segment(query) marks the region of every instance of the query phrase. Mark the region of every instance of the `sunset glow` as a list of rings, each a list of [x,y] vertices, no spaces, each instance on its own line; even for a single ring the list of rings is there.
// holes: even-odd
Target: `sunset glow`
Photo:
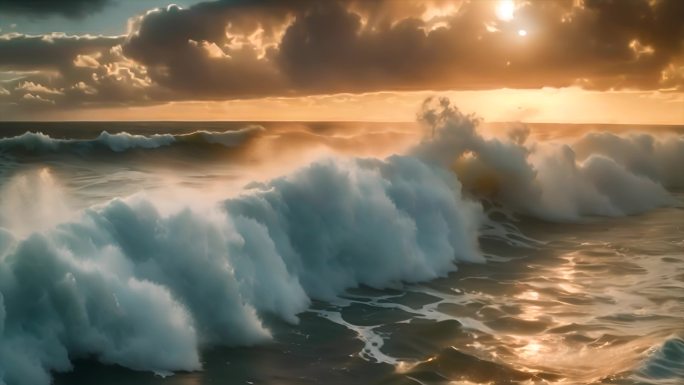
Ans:
[[[499,19],[503,21],[509,21],[513,20],[515,11],[515,2],[512,0],[501,0],[496,7],[496,14]]]
[[[230,384],[297,385],[481,385],[684,384],[684,355],[684,0],[155,0],[0,0],[0,385],[207,385]]]
[[[515,119],[522,115],[509,110],[536,111],[530,121],[618,122],[629,121],[676,124],[684,122],[681,59],[666,43],[668,19],[664,19],[662,37],[650,39],[629,24],[615,25],[625,32],[601,36],[596,44],[625,52],[604,58],[600,52],[612,52],[586,46],[594,37],[584,35],[599,29],[596,11],[582,2],[454,1],[434,3],[388,2],[374,8],[365,3],[350,0],[349,6],[327,10],[332,18],[348,15],[352,21],[341,31],[314,30],[318,24],[305,24],[298,10],[285,5],[273,8],[274,15],[255,24],[263,11],[258,7],[241,15],[239,23],[217,3],[184,0],[177,6],[169,6],[161,0],[145,0],[156,7],[141,12],[142,4],[109,4],[109,0],[96,0],[107,7],[89,6],[78,23],[58,12],[41,23],[17,6],[14,18],[0,20],[0,116],[7,120],[97,119],[153,120],[158,119],[204,120],[258,119],[274,110],[280,119],[307,120],[385,119],[407,121],[414,119],[410,111],[397,111],[395,100],[414,100],[412,94],[446,93],[464,100],[469,110],[496,119]],[[216,14],[227,31],[205,36],[192,28],[178,31],[188,36],[167,35],[162,29],[171,28],[173,18],[196,20]],[[526,96],[524,105],[500,107],[486,98],[500,99],[498,90],[519,90]],[[602,95],[601,110],[577,97],[570,103],[565,95],[589,92],[593,100]],[[374,108],[357,107],[361,99],[373,100]],[[322,9],[306,17],[313,20],[325,14]],[[644,102],[647,108],[622,108]],[[677,13],[663,10],[662,17]],[[380,104],[377,94],[388,98]],[[483,103],[470,103],[471,96]],[[283,105],[293,109],[278,112]],[[118,16],[108,18],[109,10]]]

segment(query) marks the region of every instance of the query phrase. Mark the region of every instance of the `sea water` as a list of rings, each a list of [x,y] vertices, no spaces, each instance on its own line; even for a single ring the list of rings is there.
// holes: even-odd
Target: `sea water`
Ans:
[[[684,143],[683,127],[572,125],[479,124],[454,109],[422,111],[427,129],[419,124],[258,122],[0,123],[0,378],[5,384],[329,384],[683,384],[684,380]]]

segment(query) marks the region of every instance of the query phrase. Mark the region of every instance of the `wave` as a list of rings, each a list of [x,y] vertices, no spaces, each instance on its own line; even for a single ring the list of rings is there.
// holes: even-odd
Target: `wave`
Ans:
[[[71,370],[71,359],[88,357],[134,369],[161,372],[200,369],[199,347],[210,345],[251,345],[272,337],[262,319],[274,316],[293,324],[314,299],[330,299],[359,284],[380,288],[433,279],[453,271],[459,262],[485,262],[478,248],[478,233],[487,221],[480,199],[490,199],[513,211],[552,220],[576,220],[595,215],[626,215],[673,203],[673,199],[658,179],[664,175],[639,173],[608,154],[592,154],[580,159],[570,145],[537,145],[526,143],[526,132],[517,129],[506,138],[485,138],[477,132],[477,120],[461,113],[446,100],[427,99],[419,115],[433,133],[406,154],[383,159],[359,158],[324,159],[278,179],[249,185],[240,196],[224,200],[210,209],[196,208],[203,199],[200,193],[168,213],[156,201],[139,196],[116,200],[85,210],[79,218],[24,237],[0,229],[0,384],[50,384],[50,372]],[[22,146],[26,149],[105,146],[114,151],[159,146],[186,140],[233,145],[236,133],[197,133],[183,136],[160,135],[147,137],[105,134],[92,141],[57,140],[37,134],[7,139],[0,146]]]
[[[477,131],[478,120],[472,116],[464,115],[446,99],[428,98],[418,116],[431,128],[433,136],[415,147],[411,153],[427,162],[451,169],[457,174],[466,191],[480,199],[491,199],[516,212],[552,221],[575,221],[594,216],[620,216],[636,214],[653,209],[678,204],[665,187],[680,187],[684,179],[684,171],[674,165],[684,160],[684,137],[675,135],[659,138],[646,134],[637,134],[621,137],[609,134],[588,134],[574,143],[528,142],[529,131],[523,127],[512,129],[505,138],[486,138]],[[650,147],[634,144],[641,142],[650,143]]]
[[[306,309],[312,299],[329,299],[356,285],[385,287],[435,278],[455,269],[455,261],[483,261],[477,246],[477,230],[483,215],[480,204],[460,197],[460,185],[454,174],[430,166],[413,157],[396,156],[386,160],[358,159],[323,161],[263,185],[255,186],[243,195],[223,202],[220,209],[206,213],[186,208],[165,217],[149,199],[115,200],[100,209],[88,209],[80,220],[59,225],[53,230],[18,239],[6,231],[0,234],[0,377],[8,384],[49,384],[49,372],[69,370],[71,359],[85,356],[135,369],[163,372],[200,369],[198,347],[213,344],[241,345],[257,343],[271,337],[261,318],[269,313],[289,322],[297,322],[297,314]]]
[[[684,339],[674,336],[669,338],[659,347],[653,350],[640,369],[633,375],[634,379],[640,382],[651,383],[662,385],[675,385],[681,383],[681,379],[684,378]]]
[[[174,135],[170,134],[135,135],[124,132],[111,134],[104,130],[96,139],[65,139],[53,138],[41,132],[27,132],[18,136],[6,138],[0,138],[0,152],[9,153],[26,153],[38,155],[60,153],[71,153],[86,154],[90,152],[104,149],[116,153],[120,153],[136,149],[154,149],[182,144],[216,144],[228,147],[236,147],[266,130],[261,126],[249,126],[239,130],[222,132],[198,131],[187,134]]]
[[[679,189],[684,188],[684,171],[676,165],[684,165],[684,136],[666,135],[659,137],[645,133],[633,133],[620,136],[615,134],[602,132],[594,132],[584,136],[573,145],[573,149],[577,154],[578,159],[585,159],[598,154],[612,159],[623,166],[632,173],[643,176],[657,182],[662,183],[665,187]]]

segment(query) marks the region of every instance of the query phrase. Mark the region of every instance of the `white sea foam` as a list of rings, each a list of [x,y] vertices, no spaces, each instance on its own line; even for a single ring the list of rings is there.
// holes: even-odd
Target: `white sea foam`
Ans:
[[[115,152],[123,152],[134,149],[154,149],[180,143],[219,144],[228,147],[238,146],[264,130],[262,126],[249,126],[239,130],[222,132],[198,131],[186,134],[174,135],[170,134],[136,135],[125,132],[111,133],[104,131],[95,139],[67,139],[53,138],[41,132],[28,132],[14,137],[0,138],[0,150],[5,152],[22,151],[39,154],[50,153],[82,153],[103,148]]]
[[[460,186],[454,175],[412,157],[396,157],[384,161],[372,159],[334,159],[321,161],[295,173],[254,188],[208,212],[196,212],[189,206],[163,216],[152,201],[143,199],[115,200],[101,208],[87,210],[80,219],[22,239],[5,232],[1,238],[0,287],[3,314],[0,332],[0,376],[7,384],[47,384],[50,371],[68,370],[72,358],[91,356],[108,363],[158,372],[199,369],[198,347],[209,344],[253,344],[271,337],[260,318],[268,313],[294,323],[312,298],[329,299],[358,284],[380,287],[435,278],[455,269],[457,261],[482,261],[477,245],[477,232],[482,216],[480,204],[460,198]]]
[[[607,145],[604,136],[588,135],[575,144],[545,143],[528,143],[525,131],[513,130],[508,137],[487,139],[477,132],[477,121],[460,113],[447,99],[427,99],[419,116],[434,128],[434,137],[417,146],[412,152],[422,159],[447,167],[453,167],[466,189],[476,195],[490,198],[515,211],[549,220],[574,221],[589,216],[620,216],[638,213],[676,203],[664,186],[676,186],[684,176],[684,171],[672,163],[682,157],[684,139],[676,136],[660,139],[641,135],[641,139],[663,149],[649,152],[634,144],[635,151],[628,148],[634,140],[610,137],[612,146]],[[616,143],[621,143],[621,150],[615,150]],[[576,154],[575,146],[581,153],[581,159]],[[622,156],[612,156],[613,152]]]

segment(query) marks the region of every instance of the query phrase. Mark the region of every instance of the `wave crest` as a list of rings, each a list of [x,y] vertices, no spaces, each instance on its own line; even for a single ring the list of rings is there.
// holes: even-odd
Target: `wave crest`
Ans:
[[[225,201],[218,210],[197,212],[187,206],[170,215],[162,215],[152,202],[144,199],[116,200],[99,209],[88,209],[80,220],[22,240],[12,236],[0,237],[0,320],[0,379],[13,384],[49,384],[49,372],[70,370],[70,359],[86,356],[131,368],[163,372],[199,369],[198,346],[210,344],[242,345],[256,343],[271,337],[261,318],[269,313],[289,322],[297,322],[297,314],[307,309],[312,298],[327,299],[357,285],[385,287],[439,277],[455,269],[457,261],[482,261],[477,244],[477,232],[483,216],[480,204],[461,198],[459,182],[453,174],[411,157],[394,156],[384,161],[372,159],[329,160],[318,162],[295,173],[252,188],[241,196]]]
[[[454,170],[467,191],[477,196],[492,199],[515,211],[553,221],[574,221],[590,216],[624,216],[674,204],[674,200],[664,186],[678,186],[684,174],[667,162],[681,158],[684,153],[684,138],[674,136],[660,140],[648,135],[640,138],[650,137],[651,144],[664,150],[647,152],[635,145],[630,148],[631,139],[611,137],[609,141],[591,134],[572,144],[559,143],[527,142],[528,133],[523,129],[512,130],[506,138],[486,138],[477,131],[477,118],[464,115],[446,99],[429,98],[423,105],[418,117],[429,125],[432,135],[412,150],[414,155],[429,162]],[[656,171],[648,172],[650,164]]]
[[[198,131],[187,134],[172,135],[170,134],[136,135],[123,132],[112,134],[106,131],[101,132],[96,139],[65,139],[53,138],[41,132],[27,132],[18,136],[6,138],[0,138],[0,152],[11,153],[27,153],[39,155],[53,153],[74,153],[85,154],[102,149],[117,153],[138,149],[154,149],[182,144],[216,144],[228,147],[236,147],[265,131],[262,126],[249,126],[239,130],[222,132]]]

